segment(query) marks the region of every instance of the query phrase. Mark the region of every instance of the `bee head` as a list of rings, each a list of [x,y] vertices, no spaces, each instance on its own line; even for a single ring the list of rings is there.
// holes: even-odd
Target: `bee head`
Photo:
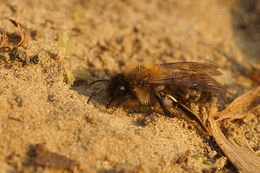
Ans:
[[[132,95],[131,92],[128,82],[125,79],[123,74],[121,73],[111,78],[111,79],[108,85],[107,90],[108,101],[107,106],[109,106],[112,102],[116,101],[117,106],[119,106],[119,104],[126,100]]]

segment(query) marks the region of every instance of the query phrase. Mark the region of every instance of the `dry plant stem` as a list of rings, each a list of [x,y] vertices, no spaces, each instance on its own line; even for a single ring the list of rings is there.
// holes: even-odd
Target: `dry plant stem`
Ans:
[[[27,47],[28,41],[30,37],[30,33],[28,29],[23,25],[16,21],[12,19],[7,18],[3,18],[1,19],[5,19],[9,21],[16,27],[17,27],[21,36],[21,39],[14,47],[8,44],[8,40],[6,32],[4,32],[4,33],[0,35],[0,48],[3,47],[10,47],[8,48],[13,49],[15,47],[21,46],[25,48]]]
[[[211,116],[209,117],[216,119],[214,120],[220,121],[226,119],[236,119],[243,118],[249,112],[258,109],[260,109],[260,86],[258,86],[258,87],[240,96],[231,103],[226,109]]]
[[[249,148],[243,147],[238,146],[232,139],[227,139],[224,135],[219,127],[218,121],[226,119],[233,119],[242,118],[247,115],[247,113],[260,108],[259,104],[260,102],[260,86],[255,89],[239,97],[235,100],[224,110],[213,115],[208,118],[209,128],[215,140],[221,149],[237,169],[244,171],[242,172],[255,173],[260,173],[260,158],[253,152]]]
[[[7,40],[7,35],[5,31],[4,33],[0,35],[0,48],[4,46],[4,45]]]
[[[27,43],[29,38],[29,32],[27,28],[23,25],[14,20],[10,19],[8,19],[10,22],[18,28],[21,35],[21,39],[19,43],[15,46],[19,47],[17,46],[23,46],[25,48],[27,47]]]
[[[253,173],[260,173],[260,157],[259,157],[254,153],[247,148],[238,146],[233,140],[233,142],[227,139],[222,132],[219,127],[218,122],[211,118],[209,120],[209,124],[212,134],[215,139],[216,142],[224,153],[237,169],[244,171],[242,172]]]

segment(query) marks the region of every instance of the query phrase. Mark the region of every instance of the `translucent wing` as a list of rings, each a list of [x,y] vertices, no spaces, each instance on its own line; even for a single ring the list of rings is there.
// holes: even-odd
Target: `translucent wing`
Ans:
[[[150,78],[146,81],[146,84],[151,85],[172,85],[174,88],[174,85],[179,87],[182,86],[191,89],[204,91],[213,92],[220,94],[224,91],[223,90],[221,86],[212,76],[217,76],[221,75],[221,72],[219,71],[217,66],[212,64],[207,63],[187,62],[177,62],[175,63],[170,63],[162,64],[158,65],[168,70],[169,70],[169,72],[163,75]]]
[[[162,67],[178,71],[178,70],[194,72],[201,73],[206,73],[212,76],[218,76],[223,74],[219,71],[218,70],[218,66],[213,64],[208,63],[196,62],[176,62],[174,63],[168,63],[160,64]]]

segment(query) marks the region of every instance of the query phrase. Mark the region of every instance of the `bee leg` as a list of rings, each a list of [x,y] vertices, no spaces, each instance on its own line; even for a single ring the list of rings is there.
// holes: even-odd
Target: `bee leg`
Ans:
[[[109,98],[106,104],[106,109],[108,109],[112,102],[112,98]]]
[[[122,103],[128,99],[130,97],[127,95],[119,99],[114,107],[115,107],[114,110],[115,111],[121,104]],[[110,98],[107,103],[106,105],[106,109],[110,108],[109,107],[113,101],[113,100],[114,99]]]
[[[117,103],[115,107],[117,109],[121,104],[122,103],[128,99],[130,97],[127,95],[123,97],[117,102]]]
[[[171,114],[166,107],[163,102],[160,98],[161,97],[159,97],[156,95],[155,95],[157,100],[159,103],[164,112],[168,117],[172,118],[175,116]]]

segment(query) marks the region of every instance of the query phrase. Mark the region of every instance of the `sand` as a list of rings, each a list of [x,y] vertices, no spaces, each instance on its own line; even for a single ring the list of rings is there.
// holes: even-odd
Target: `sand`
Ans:
[[[28,28],[30,35],[27,48],[19,47],[13,59],[5,52],[0,52],[0,172],[139,172],[208,172],[216,170],[235,172],[235,169],[218,150],[210,147],[209,142],[202,137],[195,128],[191,128],[188,122],[180,118],[169,118],[159,113],[154,112],[149,115],[143,112],[134,113],[121,108],[114,111],[105,109],[106,98],[104,94],[97,96],[87,105],[87,100],[97,86],[88,88],[87,84],[98,79],[109,78],[114,74],[121,72],[124,67],[130,64],[149,61],[156,63],[176,62],[181,61],[210,62],[219,65],[223,76],[218,79],[227,92],[223,103],[228,104],[235,98],[259,84],[260,66],[260,3],[256,0],[230,0],[226,1],[218,0],[205,1],[205,0],[187,1],[171,0],[163,1],[159,0],[93,1],[76,0],[42,1],[35,0],[25,1],[15,0],[11,1],[0,0],[0,6],[1,16],[15,20]],[[259,111],[255,111],[244,119],[224,123],[223,128],[227,137],[232,137],[240,145],[250,146],[254,151],[260,150],[260,120]],[[76,161],[79,165],[66,169],[58,169],[45,166],[38,166],[30,162],[30,147],[40,143],[45,143],[45,147],[50,151],[54,152]],[[0,19],[0,33],[6,32],[19,38],[19,30],[6,19]],[[183,156],[183,161],[178,160]]]

